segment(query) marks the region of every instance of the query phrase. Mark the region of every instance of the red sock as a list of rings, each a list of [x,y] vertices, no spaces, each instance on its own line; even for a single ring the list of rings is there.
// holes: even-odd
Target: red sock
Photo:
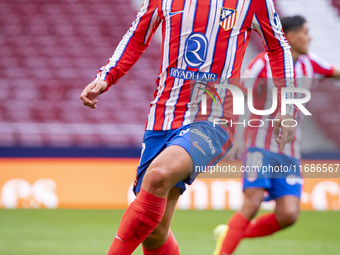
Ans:
[[[248,226],[245,233],[245,238],[249,238],[260,237],[270,235],[277,231],[281,230],[281,228],[276,219],[274,213],[267,213],[269,214],[264,214],[259,216],[253,220],[251,222]]]
[[[232,253],[236,248],[240,241],[243,237],[246,229],[250,222],[250,221],[243,216],[238,212],[236,212],[230,219],[228,223],[229,228],[226,236],[224,240],[222,245],[221,254],[232,254]]]
[[[143,246],[143,254],[146,255],[180,255],[178,244],[171,230],[170,229],[170,233],[165,243],[160,247],[155,249],[150,250],[146,250]]]
[[[130,255],[147,236],[151,233],[161,220],[164,214],[166,206],[167,199],[155,196],[141,189],[140,193],[134,201],[130,205],[123,215],[118,231],[112,243],[107,255]]]

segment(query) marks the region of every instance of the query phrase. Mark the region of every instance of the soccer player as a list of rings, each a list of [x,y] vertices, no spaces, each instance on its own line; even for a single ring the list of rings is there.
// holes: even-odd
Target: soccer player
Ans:
[[[230,219],[227,226],[221,225],[215,229],[218,239],[215,255],[224,254],[232,254],[242,238],[252,238],[270,235],[295,223],[299,215],[300,205],[299,207],[302,180],[299,175],[295,177],[286,175],[287,179],[275,174],[270,176],[258,174],[257,176],[245,175],[243,181],[244,201],[240,211],[235,213]],[[311,39],[307,22],[301,15],[281,18],[282,27],[290,45],[294,63],[294,68],[297,87],[310,88],[313,77],[340,77],[340,70],[313,54],[307,52]],[[247,166],[251,165],[264,166],[295,166],[298,170],[300,165],[301,131],[298,125],[295,131],[295,139],[281,152],[272,138],[272,127],[266,124],[259,128],[247,127],[244,133],[244,146],[246,150],[243,163]],[[268,54],[264,52],[258,55],[251,61],[245,73],[245,87],[252,88],[254,101],[258,110],[268,109],[269,99],[271,94],[272,80],[266,80],[276,76],[269,67]],[[276,203],[275,212],[267,214],[263,214],[252,220],[258,211],[264,198],[268,200],[274,199]],[[241,154],[243,150],[239,139],[236,139],[235,146],[228,154],[229,159]],[[265,120],[269,116],[259,116],[252,114],[248,119],[260,119]],[[269,193],[265,198],[265,191]]]
[[[201,98],[206,91],[214,91],[209,84],[218,82],[218,78],[229,81],[234,78],[239,78],[242,61],[252,27],[261,35],[269,56],[272,72],[279,77],[286,77],[285,82],[274,84],[279,87],[293,86],[293,64],[289,46],[282,31],[280,22],[271,0],[218,0],[214,1],[182,0],[145,0],[134,21],[106,65],[101,68],[93,82],[86,86],[80,96],[84,105],[92,109],[97,108],[98,96],[109,89],[120,77],[124,75],[139,58],[147,47],[157,27],[162,23],[162,53],[157,86],[147,120],[142,146],[142,152],[135,182],[134,191],[137,197],[129,206],[123,216],[117,233],[107,254],[112,255],[120,255],[131,254],[141,242],[144,254],[179,254],[178,245],[170,229],[170,224],[179,195],[185,191],[185,184],[191,184],[194,178],[190,174],[194,166],[207,166],[216,164],[226,153],[232,145],[234,129],[231,125],[213,127],[212,120],[216,118],[233,119],[232,110],[232,96],[223,89],[219,89],[219,101],[223,111],[211,109],[204,114],[200,114]],[[288,104],[286,115],[278,113],[274,132],[281,149],[293,139],[294,128],[280,125],[283,120],[293,123],[295,108]],[[291,99],[293,94],[286,94]],[[213,101],[209,97],[208,104]]]

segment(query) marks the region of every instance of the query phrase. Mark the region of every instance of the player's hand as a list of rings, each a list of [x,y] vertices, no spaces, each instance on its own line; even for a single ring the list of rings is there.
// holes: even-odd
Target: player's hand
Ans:
[[[80,98],[83,102],[83,106],[84,105],[92,109],[98,108],[97,107],[97,105],[96,105],[98,101],[96,98],[107,88],[108,84],[104,81],[94,81],[85,87],[80,96]]]
[[[282,115],[278,113],[275,118],[274,124],[273,137],[276,143],[280,145],[280,152],[283,152],[285,145],[293,140],[294,136],[295,124],[296,123],[293,117],[289,115]],[[282,125],[282,121],[284,121],[285,125],[285,126]],[[280,132],[280,128],[281,130],[281,135]]]

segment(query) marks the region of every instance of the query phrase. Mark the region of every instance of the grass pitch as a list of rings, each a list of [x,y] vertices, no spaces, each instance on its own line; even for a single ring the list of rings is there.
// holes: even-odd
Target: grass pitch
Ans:
[[[0,255],[7,255],[66,255],[70,254],[75,255],[105,255],[115,234],[123,212],[122,210],[0,210]],[[300,218],[295,226],[265,238],[243,240],[236,251],[235,255],[316,255],[329,255],[340,254],[340,212],[307,212],[301,212]],[[212,230],[216,225],[226,222],[233,212],[229,211],[177,211],[173,220],[172,229],[180,245],[181,255],[208,255],[212,254],[215,244],[212,237]],[[140,247],[134,254],[142,255]]]

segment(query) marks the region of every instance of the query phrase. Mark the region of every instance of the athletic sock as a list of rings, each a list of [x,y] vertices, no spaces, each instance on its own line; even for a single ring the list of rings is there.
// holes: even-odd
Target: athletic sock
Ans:
[[[117,233],[111,245],[107,255],[130,255],[147,236],[151,233],[161,220],[163,216],[166,207],[167,199],[159,197],[149,193],[142,189],[134,201],[130,204],[128,208],[125,212],[123,216]]]
[[[180,255],[178,244],[171,230],[170,231],[169,235],[165,243],[160,247],[155,249],[150,250],[146,250],[143,246],[143,254],[146,255]]]
[[[270,235],[282,229],[277,221],[274,213],[267,213],[269,214],[264,214],[259,216],[253,220],[251,222],[246,229],[244,237],[246,238],[250,238],[259,237]]]
[[[232,253],[236,248],[240,241],[243,237],[246,229],[250,222],[250,221],[238,212],[237,212],[233,214],[228,223],[228,231],[222,245],[221,253],[219,254],[232,254]]]

